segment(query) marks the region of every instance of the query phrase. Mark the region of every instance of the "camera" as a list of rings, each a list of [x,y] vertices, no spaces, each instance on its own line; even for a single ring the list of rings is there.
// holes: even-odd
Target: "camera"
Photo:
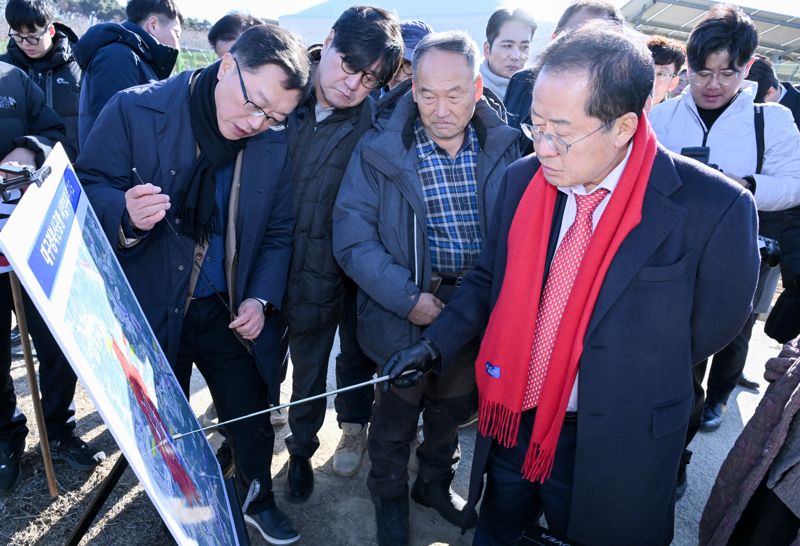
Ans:
[[[700,162],[714,169],[721,171],[718,165],[709,163],[710,153],[710,148],[706,146],[702,146],[698,147],[686,147],[682,148],[680,154]]]
[[[781,251],[778,242],[774,239],[769,238],[758,234],[758,246],[762,263],[774,268],[779,264],[781,256]]]

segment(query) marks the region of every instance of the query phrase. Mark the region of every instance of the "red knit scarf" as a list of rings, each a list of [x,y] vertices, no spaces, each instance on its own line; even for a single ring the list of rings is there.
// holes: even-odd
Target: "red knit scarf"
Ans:
[[[529,375],[530,358],[542,288],[548,244],[558,189],[547,182],[539,168],[517,206],[508,237],[508,257],[502,288],[489,320],[476,364],[476,375],[479,392],[479,432],[507,447],[516,445],[524,395]],[[577,374],[587,328],[605,275],[621,243],[641,219],[642,205],[656,151],[656,138],[645,116],[640,116],[627,165],[592,236],[577,275],[561,320],[538,406],[531,439],[521,473],[526,480],[543,482],[549,477],[568,402]]]

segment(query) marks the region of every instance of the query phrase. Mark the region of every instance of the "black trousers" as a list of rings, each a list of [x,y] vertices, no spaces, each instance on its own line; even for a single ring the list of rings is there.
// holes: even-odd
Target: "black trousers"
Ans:
[[[370,491],[375,497],[388,498],[402,494],[408,481],[407,467],[410,454],[410,443],[416,435],[419,415],[422,410],[424,440],[417,450],[419,465],[418,478],[427,483],[441,479],[452,480],[460,458],[458,427],[468,419],[478,404],[475,386],[474,363],[479,346],[476,340],[442,375],[429,374],[416,386],[404,389],[393,387],[387,392],[377,388],[368,443],[368,450],[372,466],[366,482]]]
[[[337,329],[335,324],[330,327],[313,333],[295,334],[289,331],[289,351],[293,367],[291,400],[295,401],[325,392],[329,359]],[[376,366],[362,351],[357,340],[356,286],[351,282],[347,282],[345,291],[342,315],[338,322],[340,352],[336,359],[337,389],[370,380],[375,372]],[[290,436],[286,438],[286,446],[291,455],[311,458],[319,446],[318,433],[325,419],[326,399],[321,399],[292,407],[289,413]],[[373,400],[373,388],[366,387],[337,395],[334,402],[338,422],[365,424],[369,422]]]
[[[540,514],[544,512],[549,529],[562,537],[566,536],[569,522],[576,443],[577,422],[565,420],[558,440],[552,473],[543,484],[529,482],[520,475],[528,448],[535,418],[535,409],[523,413],[520,423],[517,445],[510,449],[495,442],[492,446],[487,466],[486,476],[487,480],[473,542],[473,546],[503,546],[516,545],[522,534],[530,525],[535,524]]]
[[[797,536],[800,529],[800,519],[767,487],[765,478],[756,491],[741,516],[730,539],[729,546],[760,546],[764,545],[777,546],[789,546]]]
[[[28,327],[36,350],[39,363],[39,384],[42,396],[42,407],[49,440],[59,439],[70,434],[75,428],[73,401],[77,379],[68,361],[50,332],[48,327],[23,289],[23,296]],[[11,328],[11,315],[13,304],[8,273],[0,274],[0,445],[7,447],[23,444],[28,431],[25,416],[17,411],[16,398],[10,372],[11,361],[9,332]]]
[[[752,314],[734,339],[725,347],[713,356],[710,367],[706,397],[708,403],[727,403],[728,398],[735,388],[745,366],[752,331],[757,315]],[[704,359],[696,368],[702,382],[708,361]]]
[[[178,357],[174,367],[177,378],[188,399],[192,365],[195,364],[207,383],[220,420],[224,421],[266,409],[268,405],[268,390],[252,356],[228,327],[231,319],[225,307],[217,296],[193,299],[184,318]],[[261,486],[261,492],[249,511],[257,512],[272,505],[274,501],[271,483],[271,464],[274,441],[274,434],[268,414],[225,425],[226,437],[232,449],[238,477],[248,486],[253,479],[259,479]]]

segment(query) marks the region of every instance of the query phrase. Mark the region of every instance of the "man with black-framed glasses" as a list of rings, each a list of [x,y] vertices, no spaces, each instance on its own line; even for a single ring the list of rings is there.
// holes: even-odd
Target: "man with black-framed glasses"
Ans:
[[[650,118],[659,140],[666,148],[700,160],[721,171],[729,178],[752,193],[759,211],[759,233],[778,241],[782,253],[780,269],[784,287],[793,286],[796,278],[800,278],[800,240],[791,232],[800,228],[800,135],[789,110],[777,104],[754,104],[757,84],[746,80],[758,42],[757,26],[741,9],[731,5],[720,5],[710,9],[691,32],[687,45],[689,92],[654,107],[650,113]],[[702,384],[707,362],[696,363],[695,374],[696,406],[687,437],[687,447],[698,430],[712,432],[721,426],[729,397],[737,385],[745,365],[752,328],[758,314],[769,310],[777,282],[778,269],[769,265],[765,259],[753,303],[753,312],[736,338],[714,355],[710,368],[705,401]],[[681,467],[678,493],[682,495],[686,482],[686,468],[692,453],[687,450]]]
[[[375,366],[362,352],[356,339],[356,318],[355,285],[341,271],[334,258],[331,245],[333,205],[348,161],[357,142],[371,126],[373,109],[370,93],[389,81],[398,68],[402,57],[403,45],[397,17],[382,9],[362,5],[347,9],[334,24],[313,65],[311,93],[289,119],[289,136],[296,221],[293,253],[287,290],[286,315],[289,331],[289,349],[293,365],[292,401],[322,393],[325,389],[329,359],[338,327],[341,353],[336,358],[337,386],[343,387],[367,380],[374,374]],[[314,478],[311,458],[319,447],[318,433],[325,418],[326,401],[320,400],[291,408],[289,415],[291,434],[285,441],[290,455],[287,479],[287,498],[293,502],[305,502],[313,492]],[[343,433],[333,459],[333,472],[341,476],[353,476],[358,470],[365,444],[372,403],[372,391],[365,388],[338,395],[335,400],[337,418]]]
[[[304,94],[309,74],[308,58],[298,36],[271,25],[257,25],[244,32],[221,59],[203,70],[182,73],[165,81],[117,93],[103,110],[84,145],[77,163],[77,172],[136,295],[187,397],[193,363],[208,385],[221,422],[262,410],[278,400],[280,365],[277,355],[281,334],[279,310],[283,302],[291,250],[293,221],[287,131],[278,130]],[[238,479],[255,495],[243,517],[271,544],[291,544],[300,537],[293,524],[274,502],[270,469],[275,435],[267,415],[225,425]]]
[[[0,56],[0,60],[16,66],[27,73],[45,94],[46,103],[53,108],[65,123],[67,130],[67,137],[62,143],[71,159],[76,159],[78,148],[78,119],[81,70],[72,53],[72,48],[79,39],[72,30],[61,22],[54,22],[55,12],[53,4],[48,0],[8,0],[5,10],[5,18],[9,25],[8,35],[9,39],[7,52]]]

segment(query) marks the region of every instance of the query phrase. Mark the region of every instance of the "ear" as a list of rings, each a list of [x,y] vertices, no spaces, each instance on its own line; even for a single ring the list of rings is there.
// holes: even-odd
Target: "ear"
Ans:
[[[144,27],[147,32],[150,33],[157,30],[159,26],[159,21],[157,15],[150,15],[146,20]]]
[[[624,147],[628,145],[633,137],[638,127],[639,119],[637,115],[632,112],[628,112],[616,120],[612,129],[613,134],[614,132],[614,144],[618,147]]]
[[[481,98],[483,94],[484,86],[483,84],[482,75],[479,73],[474,83],[474,102],[477,103]]]
[[[323,42],[323,50],[327,50],[332,45],[333,39],[335,35],[335,31],[332,29],[327,36]]]
[[[749,74],[749,71],[751,67],[755,60],[755,57],[752,57],[747,63],[744,69],[743,70],[743,79],[746,79]]]
[[[51,38],[55,36],[56,30],[53,24],[51,23],[48,28],[47,31],[47,32]]]
[[[235,70],[235,65],[233,57],[228,51],[219,59],[221,60],[217,75],[218,81],[221,81],[231,70]]]
[[[484,56],[485,58],[489,56],[491,52],[491,47],[489,43],[488,42],[484,42],[483,50]]]
[[[412,97],[415,103],[418,102],[417,99],[417,94],[416,85],[414,79],[412,78],[411,90],[412,92]]]

